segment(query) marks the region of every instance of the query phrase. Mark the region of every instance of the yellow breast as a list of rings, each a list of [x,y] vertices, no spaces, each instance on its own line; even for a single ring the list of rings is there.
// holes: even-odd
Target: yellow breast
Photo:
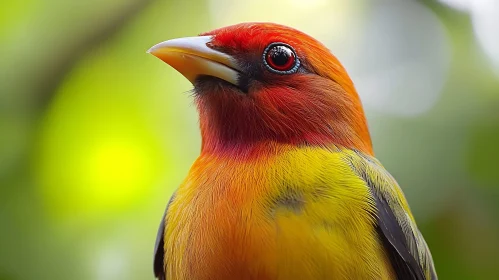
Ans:
[[[192,279],[260,279],[264,280],[293,279],[395,279],[390,263],[376,232],[373,203],[368,189],[364,182],[354,174],[344,159],[344,152],[313,148],[289,148],[271,157],[243,160],[230,159],[213,155],[202,155],[194,164],[186,180],[180,187],[168,211],[165,243],[167,279],[177,280]]]

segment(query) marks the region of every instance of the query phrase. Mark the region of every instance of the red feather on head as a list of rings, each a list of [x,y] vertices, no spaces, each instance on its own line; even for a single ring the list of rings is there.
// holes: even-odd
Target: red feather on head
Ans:
[[[201,80],[195,84],[196,100],[200,113],[200,123],[203,140],[202,152],[211,152],[235,154],[245,154],[251,150],[259,150],[271,143],[281,143],[295,145],[303,145],[336,146],[359,150],[367,154],[373,154],[371,141],[363,109],[358,95],[350,78],[337,58],[321,43],[300,31],[281,25],[266,23],[245,23],[214,30],[200,35],[213,35],[209,47],[225,53],[235,58],[242,67],[248,69],[247,75],[240,78],[245,86],[246,92],[220,80],[215,82]],[[300,62],[300,71],[289,75],[276,74],[265,69],[262,55],[268,45],[276,42],[285,43],[293,48]]]

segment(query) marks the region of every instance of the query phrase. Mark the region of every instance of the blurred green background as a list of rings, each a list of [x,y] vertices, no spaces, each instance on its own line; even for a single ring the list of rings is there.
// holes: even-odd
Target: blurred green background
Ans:
[[[152,279],[152,253],[157,227],[169,196],[182,180],[199,151],[200,142],[196,112],[188,92],[191,86],[180,74],[145,52],[153,44],[172,38],[190,36],[219,27],[244,21],[271,21],[296,27],[321,40],[342,60],[354,80],[365,105],[377,156],[397,179],[405,192],[421,229],[432,251],[440,279],[499,279],[499,31],[499,2],[490,0],[392,1],[263,0],[247,1],[199,0],[190,1],[112,0],[66,1],[60,0],[5,1],[0,10],[0,280],[47,279],[94,279],[99,280]]]

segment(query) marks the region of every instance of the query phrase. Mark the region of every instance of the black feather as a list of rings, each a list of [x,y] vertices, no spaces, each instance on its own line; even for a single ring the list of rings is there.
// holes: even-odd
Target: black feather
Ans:
[[[380,189],[367,173],[368,166],[377,166],[377,162],[365,155],[356,151],[357,155],[365,160],[365,165],[357,165],[351,160],[351,166],[355,171],[367,184],[374,200],[376,208],[375,216],[377,221],[376,229],[379,235],[381,241],[387,253],[398,280],[436,280],[437,278],[432,265],[430,268],[431,272],[430,279],[426,279],[423,266],[419,259],[418,253],[413,251],[419,249],[416,238],[411,230],[404,231],[392,208],[383,193],[377,191]]]
[[[377,219],[378,223],[377,230],[380,236],[382,242],[387,252],[395,272],[398,280],[426,280],[420,264],[410,252],[406,237],[394,214],[384,198],[377,195],[373,194],[376,203],[377,213]]]
[[[154,250],[154,258],[153,269],[155,277],[159,280],[166,280],[166,276],[164,266],[164,234],[166,227],[166,217],[168,209],[174,198],[176,194],[173,194],[168,203],[164,213],[161,221],[159,227],[157,234]]]

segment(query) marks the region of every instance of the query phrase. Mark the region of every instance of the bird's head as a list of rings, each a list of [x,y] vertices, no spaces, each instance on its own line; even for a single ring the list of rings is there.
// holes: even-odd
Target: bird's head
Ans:
[[[273,143],[280,143],[292,145],[333,146],[355,149],[372,155],[372,146],[362,106],[357,93],[351,80],[343,67],[334,55],[322,44],[306,34],[285,26],[268,23],[244,23],[219,29],[193,37],[175,39],[159,43],[148,51],[172,66],[193,83],[196,101],[200,115],[200,124],[203,141],[202,152],[244,152],[258,146],[269,146]]]

